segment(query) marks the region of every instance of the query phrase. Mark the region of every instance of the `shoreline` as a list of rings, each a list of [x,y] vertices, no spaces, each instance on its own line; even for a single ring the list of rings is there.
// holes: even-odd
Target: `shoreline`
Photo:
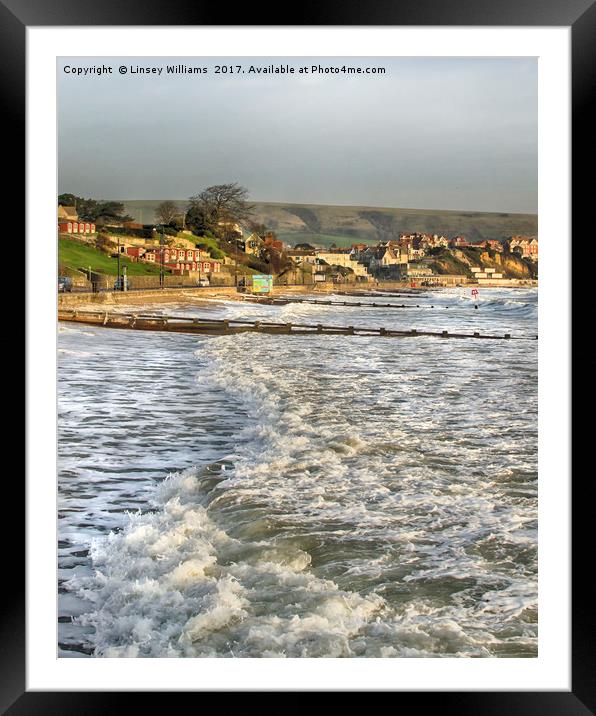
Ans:
[[[123,292],[109,291],[98,293],[58,293],[58,308],[89,303],[100,304],[124,304],[147,303],[148,299],[155,303],[179,303],[192,298],[194,303],[203,297],[207,303],[218,299],[242,301],[257,297],[248,293],[239,293],[235,287],[218,287],[200,288],[191,288],[153,289]],[[369,286],[361,284],[349,285],[345,284],[280,286],[276,286],[271,296],[289,294],[344,293],[357,295],[364,292],[401,290],[414,294],[419,294],[454,287],[438,286],[412,287],[406,282],[387,282],[380,285]],[[531,285],[515,284],[506,286],[502,285],[489,285],[467,284],[460,288],[501,289],[514,289],[537,288],[539,282],[533,281]]]

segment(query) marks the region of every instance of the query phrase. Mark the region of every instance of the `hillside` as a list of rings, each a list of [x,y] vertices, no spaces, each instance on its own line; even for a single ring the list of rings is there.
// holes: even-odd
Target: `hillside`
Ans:
[[[277,233],[282,240],[291,243],[310,241],[323,245],[348,245],[354,242],[372,243],[394,236],[400,232],[411,232],[440,233],[450,237],[461,234],[473,242],[488,239],[503,239],[516,234],[537,234],[537,214],[498,213],[348,206],[337,206],[255,202],[255,220],[266,225]],[[154,222],[154,211],[161,200],[122,200],[126,211],[138,221],[149,223]],[[176,200],[182,210],[186,204],[186,200]]]
[[[58,256],[59,266],[74,270],[91,268],[92,271],[108,275],[117,276],[118,260],[91,246],[87,246],[61,236],[58,241]],[[121,268],[126,266],[128,275],[158,275],[160,271],[159,267],[151,264],[134,262],[127,258],[121,256],[120,263]]]

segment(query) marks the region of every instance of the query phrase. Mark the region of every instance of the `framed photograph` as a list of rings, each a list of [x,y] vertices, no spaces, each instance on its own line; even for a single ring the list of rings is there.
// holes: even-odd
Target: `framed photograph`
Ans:
[[[25,591],[9,590],[3,615],[2,708],[8,713],[106,710],[115,691],[396,691],[437,699],[462,712],[591,713],[594,709],[592,629],[583,568],[576,568],[571,602],[570,329],[571,214],[585,212],[587,184],[575,184],[571,202],[571,130],[574,137],[574,172],[588,167],[587,102],[594,84],[594,6],[589,2],[518,8],[426,3],[388,9],[304,11],[299,22],[276,25],[244,10],[230,26],[218,8],[175,5],[131,5],[34,4],[2,1],[3,88],[12,137],[26,129],[26,233],[27,435]],[[574,545],[587,540],[587,517],[574,513]],[[574,503],[588,505],[584,484],[575,484]],[[10,574],[22,574],[20,557]]]

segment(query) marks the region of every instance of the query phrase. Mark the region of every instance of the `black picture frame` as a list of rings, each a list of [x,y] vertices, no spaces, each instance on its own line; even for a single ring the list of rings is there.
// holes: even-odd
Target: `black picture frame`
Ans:
[[[26,27],[31,26],[87,26],[138,25],[167,26],[191,25],[212,26],[310,25],[507,26],[570,26],[572,43],[572,113],[574,194],[572,200],[573,227],[583,226],[592,199],[592,183],[579,177],[591,177],[592,115],[587,109],[595,91],[596,7],[594,0],[527,0],[523,2],[484,0],[412,0],[372,2],[305,0],[291,9],[293,15],[273,20],[269,6],[245,4],[231,11],[229,4],[186,0],[95,0],[0,0],[0,85],[2,90],[5,133],[15,150],[10,169],[9,205],[16,218],[15,207],[25,203],[19,187],[24,186],[24,164],[21,150],[15,146],[17,137],[25,144],[25,118]],[[564,714],[570,716],[596,713],[596,675],[594,611],[591,601],[590,572],[578,548],[572,557],[572,690],[568,692],[400,692],[400,698],[414,696],[417,709],[436,707],[441,713],[476,714]],[[13,547],[5,552],[4,573],[10,575],[10,585],[3,589],[3,607],[0,622],[0,709],[12,716],[23,714],[96,714],[132,708],[134,693],[86,692],[26,692],[25,669],[25,552]],[[573,545],[591,544],[590,495],[590,475],[573,485]],[[5,480],[5,499],[14,513],[17,504],[24,504],[24,483]]]

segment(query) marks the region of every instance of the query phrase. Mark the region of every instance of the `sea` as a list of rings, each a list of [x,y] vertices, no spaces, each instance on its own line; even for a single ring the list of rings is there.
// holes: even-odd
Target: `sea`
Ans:
[[[272,305],[189,298],[180,304],[145,304],[144,312],[300,323],[510,334],[513,340],[490,340],[334,335],[291,336],[250,333],[215,337],[115,329],[64,322],[58,326],[58,656],[64,658],[141,657],[300,658],[536,657],[538,629],[537,568],[537,288],[480,288],[478,297],[467,288],[436,289],[403,298],[379,291],[373,297],[326,295],[326,301],[406,303],[407,308],[322,305],[307,302]]]

